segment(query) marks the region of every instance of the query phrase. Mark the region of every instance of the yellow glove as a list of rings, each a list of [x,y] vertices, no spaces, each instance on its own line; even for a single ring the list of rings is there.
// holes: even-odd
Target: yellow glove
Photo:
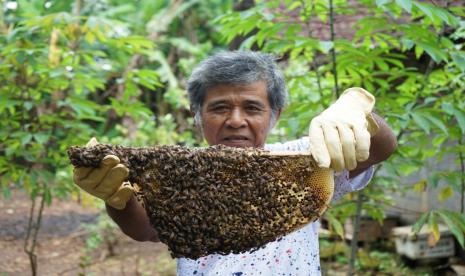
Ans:
[[[129,173],[128,168],[121,164],[119,158],[114,155],[106,155],[103,159],[99,168],[83,167],[74,168],[74,173],[73,178],[75,183],[81,188],[90,194],[105,201],[109,205],[117,209],[124,209],[124,208],[134,192],[134,189],[129,182],[124,182]],[[87,144],[86,146],[93,146],[99,143],[93,137]]]
[[[336,102],[311,121],[309,131],[310,151],[318,166],[326,168],[331,168],[337,171],[341,171],[345,169],[350,171],[356,168],[358,162],[367,160],[369,156],[370,143],[370,139],[378,130],[378,126],[371,113],[375,103],[375,97],[362,88],[350,88],[345,90]]]

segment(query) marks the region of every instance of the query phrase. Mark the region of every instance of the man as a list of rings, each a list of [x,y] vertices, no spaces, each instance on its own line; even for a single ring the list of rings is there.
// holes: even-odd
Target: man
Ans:
[[[203,61],[193,72],[188,84],[188,91],[192,112],[197,126],[201,128],[208,145],[222,144],[235,147],[250,147],[263,148],[274,151],[288,150],[293,151],[310,151],[319,166],[335,169],[335,198],[366,186],[373,173],[373,165],[387,159],[396,147],[396,140],[391,130],[380,117],[372,113],[374,98],[371,94],[360,88],[349,89],[331,106],[310,122],[309,136],[290,142],[265,145],[266,138],[278,119],[285,103],[287,94],[283,76],[271,57],[262,53],[237,51],[217,54]],[[316,275],[320,274],[318,239],[318,222],[308,225],[252,253],[221,255],[211,255],[194,260],[178,258],[178,274],[183,275]],[[100,168],[75,168],[74,180],[77,184],[91,194],[105,200],[108,214],[128,236],[139,241],[158,241],[156,232],[151,226],[144,210],[133,194],[132,187],[124,181],[128,174],[128,169],[120,163],[116,156],[105,156]]]

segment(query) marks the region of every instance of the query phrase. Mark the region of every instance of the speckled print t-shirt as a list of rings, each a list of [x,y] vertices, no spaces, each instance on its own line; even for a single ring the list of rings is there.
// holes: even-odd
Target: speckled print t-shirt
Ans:
[[[264,247],[251,253],[249,252],[238,254],[220,255],[216,254],[210,255],[194,260],[183,258],[177,259],[177,273],[182,276],[187,275],[230,275],[237,276],[260,275],[321,275],[320,268],[318,236],[319,221],[306,225],[306,226],[283,237],[280,241],[276,241],[269,243]],[[345,194],[365,187],[372,177],[373,171],[373,167],[372,166],[353,179],[349,179],[347,171],[335,175],[335,188],[333,200],[336,200]],[[265,149],[272,151],[305,151],[309,150],[309,146],[308,137],[284,143],[269,144],[265,145]]]

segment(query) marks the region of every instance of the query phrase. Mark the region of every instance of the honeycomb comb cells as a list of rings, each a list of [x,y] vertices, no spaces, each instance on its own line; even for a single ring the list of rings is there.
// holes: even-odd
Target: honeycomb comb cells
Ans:
[[[129,168],[128,180],[139,187],[138,195],[142,200],[148,216],[161,241],[168,245],[173,257],[185,257],[193,259],[212,254],[240,253],[257,249],[294,231],[319,218],[326,209],[332,197],[334,188],[333,174],[331,170],[318,168],[310,155],[287,152],[276,153],[250,148],[246,149],[226,147],[221,145],[204,148],[190,148],[178,146],[165,146],[136,148],[113,145],[99,144],[91,147],[71,147],[68,152],[71,163],[76,166],[98,167],[104,156],[111,154],[118,156],[123,164]]]

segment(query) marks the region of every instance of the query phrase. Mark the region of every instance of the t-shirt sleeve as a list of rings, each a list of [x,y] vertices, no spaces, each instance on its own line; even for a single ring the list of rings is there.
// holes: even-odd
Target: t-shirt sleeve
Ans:
[[[332,200],[333,202],[339,199],[346,194],[350,192],[356,191],[362,189],[367,186],[371,179],[373,175],[375,167],[371,166],[365,170],[361,173],[355,177],[351,179],[349,177],[349,172],[345,170],[339,173],[335,173],[335,188],[333,198]],[[265,145],[265,150],[274,151],[309,151],[309,142],[308,137],[301,137],[303,138],[282,143],[278,143],[268,144]]]
[[[374,166],[370,166],[357,176],[353,178],[349,178],[349,173],[346,169],[340,173],[335,173],[335,181],[334,186],[335,184],[333,199],[332,197],[332,202],[336,201],[343,197],[345,194],[365,188],[370,181],[373,175],[374,171]]]

